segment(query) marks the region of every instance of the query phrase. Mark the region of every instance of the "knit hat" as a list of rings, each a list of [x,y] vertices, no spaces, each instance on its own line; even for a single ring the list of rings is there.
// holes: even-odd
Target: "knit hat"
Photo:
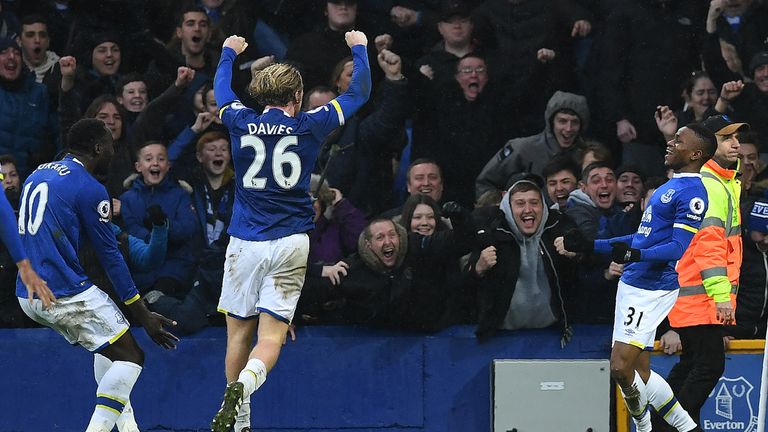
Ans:
[[[4,51],[8,48],[10,47],[15,48],[21,54],[21,50],[15,39],[6,37],[7,38],[0,38],[0,52]]]
[[[768,233],[768,202],[764,201],[756,201],[751,209],[748,222],[750,231],[757,231],[763,233]]]
[[[617,179],[624,173],[629,172],[637,174],[641,179],[641,181],[645,184],[647,178],[645,173],[638,165],[632,164],[624,164],[618,168],[615,172],[615,176]]]
[[[749,66],[749,74],[754,76],[754,70],[768,63],[768,51],[763,51],[754,55],[751,60]]]

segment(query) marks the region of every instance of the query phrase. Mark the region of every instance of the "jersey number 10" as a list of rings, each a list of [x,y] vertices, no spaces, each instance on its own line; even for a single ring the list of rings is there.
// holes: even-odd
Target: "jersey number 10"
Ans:
[[[48,200],[48,184],[44,182],[39,184],[29,193],[32,183],[26,184],[23,191],[20,203],[18,226],[18,231],[20,235],[27,233],[31,235],[35,235],[42,224],[44,214]],[[34,203],[36,199],[40,199],[33,215]]]
[[[284,189],[292,189],[299,181],[301,174],[301,160],[298,154],[291,151],[287,151],[287,147],[298,144],[298,137],[291,134],[280,139],[275,146],[272,153],[272,171],[274,179],[278,186]],[[250,147],[254,149],[255,153],[254,158],[243,177],[243,187],[247,189],[266,189],[267,178],[263,177],[257,177],[265,162],[266,158],[266,146],[263,140],[257,136],[249,135],[241,136],[241,148]],[[289,166],[290,175],[286,176],[283,167],[286,163]]]

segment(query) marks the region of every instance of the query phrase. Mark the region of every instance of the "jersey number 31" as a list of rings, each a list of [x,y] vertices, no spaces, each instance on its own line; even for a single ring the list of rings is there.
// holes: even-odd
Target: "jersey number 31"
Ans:
[[[299,181],[301,174],[301,160],[298,154],[291,151],[287,151],[288,147],[298,144],[298,136],[288,135],[280,139],[275,146],[272,153],[272,171],[274,179],[277,185],[284,189],[292,189]],[[241,136],[241,148],[250,147],[254,149],[255,153],[254,158],[243,177],[243,187],[247,189],[265,189],[267,184],[267,177],[257,177],[266,160],[266,146],[263,140],[257,136],[249,135]],[[288,165],[290,174],[286,177],[284,169],[284,165]]]

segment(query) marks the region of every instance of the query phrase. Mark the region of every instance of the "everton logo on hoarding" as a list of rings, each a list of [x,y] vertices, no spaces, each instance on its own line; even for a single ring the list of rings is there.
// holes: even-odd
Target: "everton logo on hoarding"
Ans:
[[[750,400],[750,394],[755,387],[742,376],[736,378],[721,377],[709,397],[715,401],[715,407],[714,414],[710,414],[708,419],[702,410],[702,429],[708,431],[753,432],[757,430],[757,416]]]

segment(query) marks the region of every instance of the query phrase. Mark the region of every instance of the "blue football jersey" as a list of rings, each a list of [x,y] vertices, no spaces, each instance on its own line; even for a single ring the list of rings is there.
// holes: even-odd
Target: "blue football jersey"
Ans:
[[[95,249],[101,263],[121,300],[129,304],[140,298],[127,266],[118,248],[117,241],[110,224],[111,202],[104,186],[95,179],[75,157],[68,156],[61,160],[40,165],[25,181],[22,190],[18,223],[19,234],[33,267],[57,297],[66,297],[78,294],[93,286],[78,260],[78,251],[83,241],[89,241]],[[22,281],[17,277],[17,296],[26,297],[27,293]]]
[[[310,177],[322,142],[332,130],[344,124],[345,119],[354,114],[367,99],[370,91],[370,73],[365,46],[354,46],[353,51],[353,76],[348,90],[332,101],[309,112],[300,112],[294,117],[277,108],[267,109],[261,114],[243,105],[232,92],[230,86],[232,61],[235,54],[229,47],[223,50],[216,76],[214,93],[220,108],[219,116],[231,135],[231,152],[236,178],[236,190],[232,216],[228,231],[231,236],[250,241],[266,241],[306,232],[314,229],[312,203],[309,194]]]
[[[693,237],[700,227],[708,204],[706,192],[699,173],[676,173],[674,177],[656,189],[646,206],[638,230],[632,237],[631,246],[642,251],[643,257],[641,261],[626,264],[621,279],[630,286],[651,290],[673,290],[678,288],[678,276],[675,267],[680,256],[673,260],[662,261],[645,259],[654,254],[648,251],[658,250],[674,245],[676,250],[684,253]]]

